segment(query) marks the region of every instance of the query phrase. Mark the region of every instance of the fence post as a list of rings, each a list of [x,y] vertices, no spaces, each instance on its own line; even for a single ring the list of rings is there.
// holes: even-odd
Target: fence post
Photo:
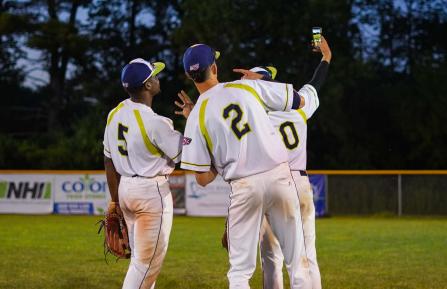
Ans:
[[[398,176],[398,215],[399,217],[402,216],[402,176],[400,173]]]
[[[328,176],[326,173],[325,178],[325,186],[326,190],[324,191],[326,191],[325,196],[325,215],[328,215],[329,213],[329,200],[328,183]]]

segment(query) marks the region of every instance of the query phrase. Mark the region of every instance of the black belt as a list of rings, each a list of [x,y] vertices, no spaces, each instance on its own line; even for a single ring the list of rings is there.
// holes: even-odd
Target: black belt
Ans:
[[[300,176],[308,176],[307,172],[304,170],[295,170],[300,173]]]
[[[159,176],[157,176],[151,177],[141,176],[137,174],[131,176],[133,177],[131,178],[138,177],[151,179],[157,177]],[[167,179],[168,179],[167,175],[159,175],[166,178]]]

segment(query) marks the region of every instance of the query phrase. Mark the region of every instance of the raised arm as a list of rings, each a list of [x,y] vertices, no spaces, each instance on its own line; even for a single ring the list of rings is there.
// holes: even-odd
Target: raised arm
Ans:
[[[332,54],[328,44],[324,37],[322,37],[321,45],[317,48],[313,48],[315,52],[321,52],[322,54],[322,59],[320,63],[317,67],[314,73],[312,79],[307,83],[313,86],[317,91],[318,92],[324,83],[328,72],[329,66],[332,56]]]
[[[313,49],[313,51],[322,53],[322,59],[317,67],[311,80],[307,84],[312,86],[316,90],[314,91],[318,93],[325,81],[328,71],[330,60],[331,62],[332,54],[330,48],[325,38],[323,36],[322,39],[321,44]],[[248,70],[244,69],[233,69],[233,71],[242,74],[242,79],[274,81],[269,75],[262,74]],[[292,109],[296,109],[304,107],[306,102],[306,98],[302,95],[306,89],[306,84],[298,91],[293,89],[293,96]]]

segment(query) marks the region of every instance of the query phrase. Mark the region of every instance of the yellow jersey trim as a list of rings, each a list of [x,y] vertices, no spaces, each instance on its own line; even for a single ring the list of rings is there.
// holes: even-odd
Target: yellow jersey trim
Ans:
[[[307,124],[307,117],[305,113],[302,109],[299,109],[296,111],[300,114],[303,119],[305,124]]]
[[[199,112],[199,124],[200,130],[205,139],[210,155],[212,152],[213,148],[213,144],[206,127],[205,124],[205,119],[206,107],[209,100],[210,99],[205,99],[201,104]]]
[[[116,113],[124,106],[124,102],[121,102],[119,105],[112,110],[107,121],[107,125],[109,125],[113,118]]]
[[[288,84],[286,84],[286,101],[283,111],[285,111],[287,107],[288,103],[289,96],[288,89]]]
[[[161,156],[161,152],[159,150],[150,140],[148,136],[142,119],[139,110],[134,110],[134,114],[137,122],[146,147],[151,154],[157,156]]]
[[[255,89],[254,89],[248,85],[244,84],[233,83],[229,83],[224,85],[225,88],[236,88],[245,90],[252,94],[257,100],[264,108],[264,110],[267,106],[262,100],[258,93],[257,93]]]
[[[181,164],[192,165],[192,166],[203,167],[211,166],[212,165],[204,164],[198,164],[186,162],[182,161]]]
[[[180,156],[182,152],[182,150],[180,150],[176,156],[170,159],[173,160],[174,160]]]

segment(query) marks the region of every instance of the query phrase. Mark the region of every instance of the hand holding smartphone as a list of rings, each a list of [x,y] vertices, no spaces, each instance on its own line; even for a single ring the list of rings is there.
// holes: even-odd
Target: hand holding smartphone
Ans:
[[[319,51],[321,43],[322,32],[322,28],[320,27],[313,27],[312,30],[312,45],[313,49]]]

